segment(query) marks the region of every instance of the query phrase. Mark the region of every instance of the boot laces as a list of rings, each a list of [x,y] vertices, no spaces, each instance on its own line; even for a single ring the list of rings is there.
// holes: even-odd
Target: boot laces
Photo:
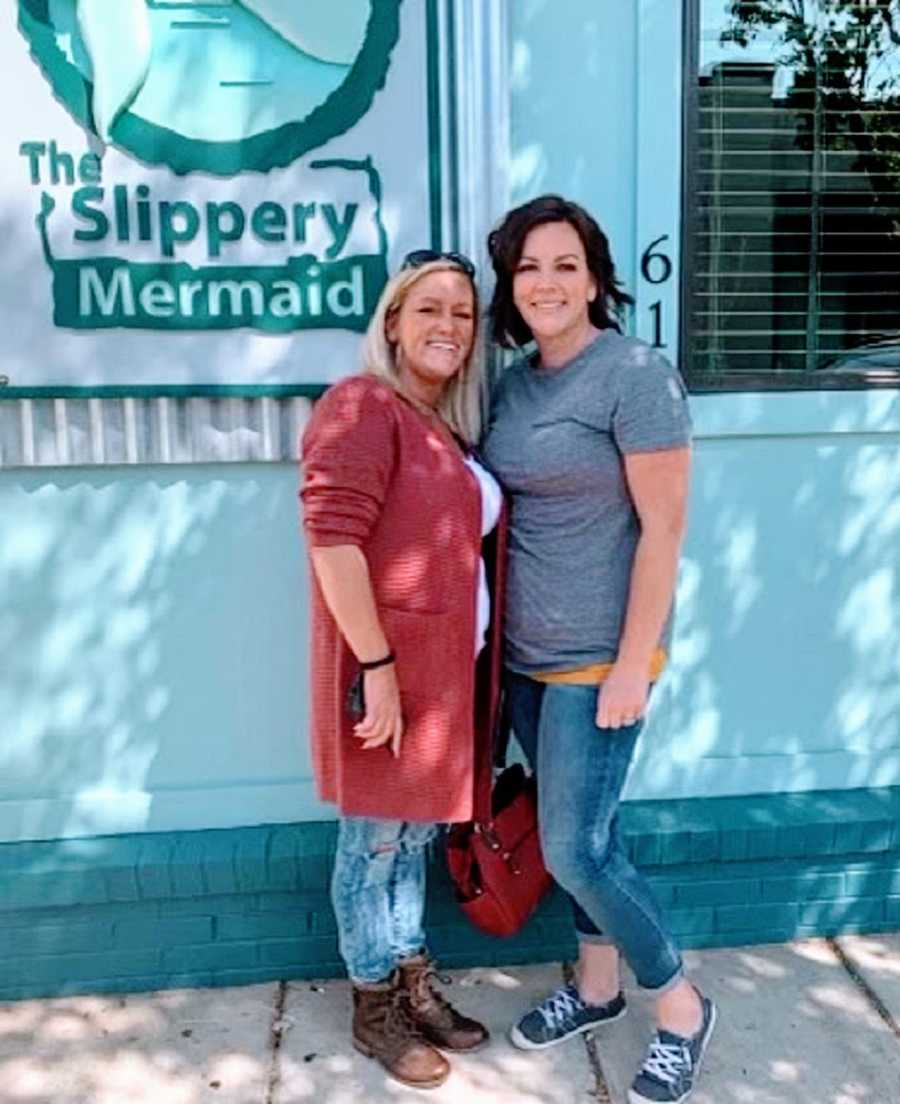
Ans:
[[[450,979],[440,975],[431,963],[423,968],[417,969],[410,980],[408,997],[413,1008],[417,1005],[422,1008],[430,1006],[444,1024],[451,1025],[455,1022],[455,1012],[451,1004],[433,984],[435,981],[448,984]]]
[[[432,964],[416,968],[412,974],[411,982],[409,986],[409,994],[415,1002],[426,1002],[432,1000],[445,1007],[448,1003],[440,992],[432,985],[435,981],[447,984],[449,979],[441,976]]]
[[[385,1031],[397,1037],[420,1037],[412,1014],[407,994],[399,990],[395,990],[391,995],[391,999],[385,1010]]]

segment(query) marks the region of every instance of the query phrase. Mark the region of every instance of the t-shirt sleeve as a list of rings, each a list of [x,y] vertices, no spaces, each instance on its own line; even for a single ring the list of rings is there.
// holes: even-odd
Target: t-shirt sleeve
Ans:
[[[647,346],[639,345],[620,372],[618,394],[612,416],[613,437],[622,453],[653,451],[682,447],[691,442],[691,422],[686,389],[679,373],[667,360]]]
[[[363,545],[367,541],[381,513],[390,481],[396,447],[394,418],[390,407],[391,399],[386,389],[369,379],[358,377],[335,385],[317,403],[303,436],[302,445],[303,476],[300,494],[303,506],[303,525],[310,546]]]

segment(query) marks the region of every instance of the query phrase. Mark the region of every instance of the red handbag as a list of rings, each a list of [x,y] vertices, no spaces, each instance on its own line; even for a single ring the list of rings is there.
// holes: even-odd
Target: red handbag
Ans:
[[[553,883],[542,859],[538,831],[535,781],[519,763],[506,768],[500,775],[487,799],[490,815],[466,824],[454,825],[449,830],[447,845],[448,864],[458,903],[471,922],[482,931],[495,936],[511,936],[522,928]]]
[[[447,860],[457,902],[471,922],[482,931],[495,936],[510,936],[521,929],[553,882],[544,865],[539,842],[535,780],[518,764],[506,767],[494,782],[493,767],[499,732],[509,733],[499,708],[506,525],[505,515],[496,529],[496,539],[484,549],[489,578],[494,577],[493,612],[490,646],[483,650],[476,667],[476,752],[473,821],[450,826],[447,838]]]

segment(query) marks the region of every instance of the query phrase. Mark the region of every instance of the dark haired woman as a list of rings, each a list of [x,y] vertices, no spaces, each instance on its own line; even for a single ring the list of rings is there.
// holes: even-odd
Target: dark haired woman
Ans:
[[[557,990],[512,1028],[512,1042],[525,1049],[543,1048],[617,1018],[626,1011],[618,974],[621,953],[641,986],[655,993],[658,1030],[629,1093],[632,1103],[685,1101],[689,1095],[715,1021],[715,1007],[683,977],[682,959],[645,880],[628,860],[619,837],[617,807],[653,683],[666,663],[678,555],[685,522],[690,453],[690,424],[684,388],[678,373],[644,342],[622,336],[614,314],[632,299],[620,289],[605,235],[582,207],[556,196],[543,196],[510,212],[488,241],[497,280],[491,311],[492,338],[507,348],[535,342],[537,349],[504,372],[499,380],[481,453],[504,485],[511,503],[506,624],[507,696],[514,730],[538,776],[541,840],[548,868],[573,901],[580,956],[575,984]]]

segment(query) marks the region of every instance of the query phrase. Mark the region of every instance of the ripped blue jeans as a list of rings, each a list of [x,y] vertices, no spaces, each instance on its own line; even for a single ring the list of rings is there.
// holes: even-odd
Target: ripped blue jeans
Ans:
[[[400,959],[416,955],[425,948],[424,924],[426,848],[437,832],[438,824],[363,817],[341,817],[332,882],[332,901],[337,921],[340,952],[352,981],[359,983],[379,982],[389,977]]]

